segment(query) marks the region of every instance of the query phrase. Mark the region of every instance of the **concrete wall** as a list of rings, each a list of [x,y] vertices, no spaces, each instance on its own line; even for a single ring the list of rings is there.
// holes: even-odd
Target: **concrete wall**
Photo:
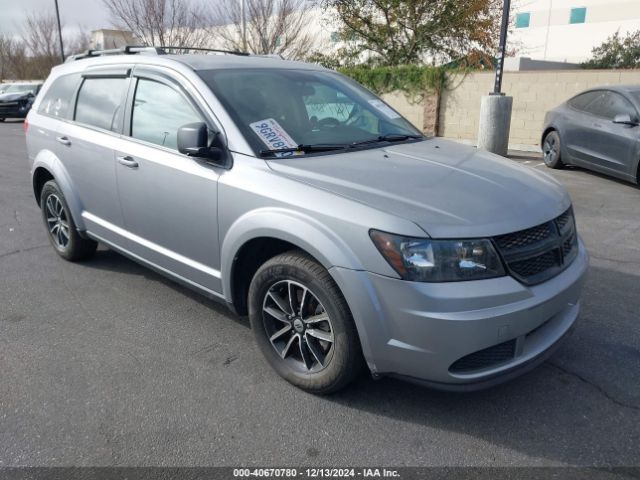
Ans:
[[[574,95],[588,88],[616,84],[640,84],[640,70],[574,70],[568,71],[523,72],[506,72],[503,79],[503,91],[513,97],[513,110],[509,143],[510,148],[534,151],[538,150],[545,113]],[[441,99],[439,126],[439,135],[472,144],[477,143],[479,113],[481,97],[493,90],[494,72],[482,72],[452,79],[452,89],[444,92]],[[403,105],[391,103],[399,112],[404,114]]]
[[[423,129],[425,119],[424,114],[425,110],[424,103],[420,101],[416,102],[408,98],[401,92],[395,92],[381,95],[381,98],[399,112],[404,117],[411,122],[411,123],[422,131]]]

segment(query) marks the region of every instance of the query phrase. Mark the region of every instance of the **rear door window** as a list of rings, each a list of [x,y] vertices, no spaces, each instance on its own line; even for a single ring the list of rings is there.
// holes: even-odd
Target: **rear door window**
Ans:
[[[81,78],[79,73],[62,76],[56,79],[47,91],[39,106],[38,113],[63,118],[68,118],[70,111],[70,107],[73,96]]]
[[[124,108],[125,96],[129,82],[129,78],[119,77],[117,78],[101,77],[95,78],[85,78],[79,92],[76,105],[75,118],[77,122],[111,131],[119,131]]]
[[[579,95],[573,98],[569,101],[570,106],[578,110],[588,112],[591,104],[592,104],[602,96],[603,92],[601,91],[591,91]]]

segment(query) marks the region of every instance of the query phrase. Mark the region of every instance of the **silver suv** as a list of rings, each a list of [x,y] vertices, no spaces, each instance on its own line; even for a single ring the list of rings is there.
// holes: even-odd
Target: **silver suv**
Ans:
[[[329,393],[345,386],[366,366],[374,376],[394,375],[439,388],[465,390],[485,387],[519,374],[544,360],[577,319],[588,257],[576,230],[570,197],[555,179],[485,152],[437,138],[427,138],[378,97],[340,74],[314,65],[246,55],[168,55],[159,49],[127,49],[116,55],[88,54],[53,69],[25,124],[34,191],[53,248],[64,258],[73,261],[90,258],[99,242],[226,305],[240,315],[248,315],[259,347],[271,366],[288,381],[310,392]]]

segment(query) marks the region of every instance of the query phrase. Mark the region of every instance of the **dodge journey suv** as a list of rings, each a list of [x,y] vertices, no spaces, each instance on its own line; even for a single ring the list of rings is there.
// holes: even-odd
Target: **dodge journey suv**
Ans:
[[[258,346],[271,366],[286,380],[310,392],[327,393],[343,388],[365,367],[375,377],[391,374],[438,388],[467,390],[485,387],[515,376],[542,362],[568,333],[577,318],[588,257],[577,231],[570,199],[564,188],[551,177],[467,146],[424,136],[388,104],[346,77],[318,66],[265,57],[230,54],[169,55],[164,50],[127,48],[118,54],[90,52],[52,70],[25,123],[34,194],[53,248],[62,257],[73,262],[90,258],[99,242],[187,286],[223,302],[239,315],[248,315]]]

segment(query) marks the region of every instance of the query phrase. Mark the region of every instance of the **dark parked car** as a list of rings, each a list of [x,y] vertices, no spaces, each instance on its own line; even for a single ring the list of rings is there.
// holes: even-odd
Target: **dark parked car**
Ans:
[[[573,97],[563,104],[546,114],[542,139],[542,146],[545,164],[551,168],[560,168],[567,164],[580,166],[636,183],[640,183],[640,173],[639,169],[640,149],[640,85],[606,87],[589,90]]]
[[[42,86],[42,83],[16,83],[10,85],[0,96],[0,122],[2,122],[7,118],[25,118]]]

